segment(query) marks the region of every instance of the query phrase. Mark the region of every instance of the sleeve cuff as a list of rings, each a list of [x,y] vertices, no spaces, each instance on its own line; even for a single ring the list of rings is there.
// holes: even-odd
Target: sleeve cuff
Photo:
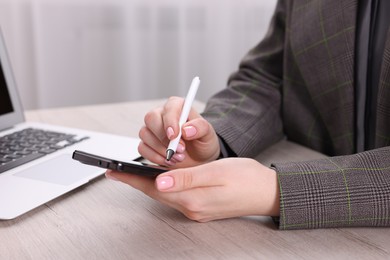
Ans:
[[[223,138],[218,135],[219,142],[220,148],[220,154],[218,158],[216,159],[219,159],[231,157],[237,157],[236,152],[235,154],[232,150],[226,143],[223,139]]]

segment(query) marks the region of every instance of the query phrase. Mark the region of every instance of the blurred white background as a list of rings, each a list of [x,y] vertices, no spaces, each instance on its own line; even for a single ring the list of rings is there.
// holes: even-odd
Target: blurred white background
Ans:
[[[193,77],[198,75],[202,82],[196,99],[204,101],[217,91],[225,87],[228,76],[235,70],[244,54],[264,37],[277,0],[72,0],[0,0],[0,23],[8,49],[24,107],[29,109],[127,101],[144,99],[165,98],[173,95],[184,96]]]

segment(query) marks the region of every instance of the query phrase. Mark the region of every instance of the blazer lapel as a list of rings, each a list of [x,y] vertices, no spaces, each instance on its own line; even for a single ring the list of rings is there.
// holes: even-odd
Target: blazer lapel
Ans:
[[[308,1],[299,0],[294,2],[291,15],[290,40],[292,51],[310,96],[319,113],[321,119],[325,124],[336,150],[348,153],[353,152],[354,142],[354,51],[357,5],[357,0],[326,0]],[[344,148],[347,141],[349,148]]]

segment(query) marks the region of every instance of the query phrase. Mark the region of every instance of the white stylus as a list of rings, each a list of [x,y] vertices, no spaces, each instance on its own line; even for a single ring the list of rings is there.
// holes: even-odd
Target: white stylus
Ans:
[[[178,145],[182,134],[182,130],[181,129],[183,125],[188,119],[189,113],[196,95],[200,82],[200,81],[199,77],[195,77],[192,81],[192,82],[185,100],[182,110],[179,121],[179,133],[177,137],[175,139],[171,140],[166,151],[166,160],[169,161],[172,157],[176,151]]]

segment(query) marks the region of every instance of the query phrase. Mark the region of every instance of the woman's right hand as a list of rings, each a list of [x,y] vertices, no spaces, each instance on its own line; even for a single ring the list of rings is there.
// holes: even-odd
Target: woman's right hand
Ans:
[[[174,167],[187,167],[201,164],[212,161],[218,158],[220,152],[219,141],[215,131],[211,124],[192,108],[191,109],[188,120],[182,127],[182,136],[176,152],[170,161],[166,161],[166,150],[170,140],[174,139],[179,134],[179,121],[180,115],[184,102],[184,98],[174,97],[170,97],[164,106],[155,109],[147,113],[144,118],[145,126],[142,127],[139,133],[141,140],[138,149],[139,153],[146,159],[156,164]]]

